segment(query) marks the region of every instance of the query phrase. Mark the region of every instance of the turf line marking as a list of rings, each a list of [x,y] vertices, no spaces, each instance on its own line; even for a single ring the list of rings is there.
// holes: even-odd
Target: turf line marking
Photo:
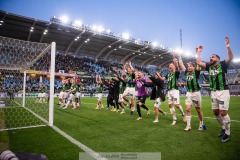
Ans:
[[[81,149],[87,153],[91,156],[96,159],[106,160],[108,160],[104,158],[99,154],[91,149],[85,145],[81,143],[63,131],[57,127],[53,125],[54,126],[49,126],[51,127],[57,132],[60,134],[72,143],[76,145]],[[14,103],[19,104],[17,105],[21,106],[27,110],[35,116],[47,124],[48,124],[48,121],[41,117],[31,110],[27,108],[22,106],[20,103],[16,102]]]
[[[85,145],[81,143],[66,133],[57,127],[56,126],[52,126],[53,129],[68,140],[72,143],[74,144],[84,151],[90,155],[94,158],[97,159],[106,160],[108,159],[103,158],[101,155]]]
[[[207,119],[212,119],[216,120],[216,118],[214,117],[203,117]],[[86,104],[90,104],[97,105],[94,103],[82,102],[82,103]],[[231,122],[235,122],[240,123],[240,121],[238,120],[231,120]],[[198,118],[198,116],[192,115],[192,117]],[[149,110],[153,112],[155,111],[151,110]],[[171,113],[167,112],[165,112],[169,114]],[[178,114],[176,115],[180,115],[182,114]],[[104,106],[106,106],[105,104]]]
[[[38,125],[34,126],[28,126],[24,127],[10,128],[4,129],[0,129],[0,131],[6,131],[9,130],[7,131],[14,130],[22,129],[33,128],[41,127],[45,127],[48,125]]]

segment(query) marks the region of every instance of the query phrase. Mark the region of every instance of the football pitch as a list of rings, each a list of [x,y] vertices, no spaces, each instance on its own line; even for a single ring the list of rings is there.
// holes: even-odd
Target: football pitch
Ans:
[[[141,109],[143,119],[139,121],[136,120],[138,117],[136,110],[131,116],[129,109],[125,109],[126,114],[121,114],[104,109],[95,110],[97,98],[82,98],[82,106],[74,110],[69,107],[67,110],[62,110],[57,104],[59,100],[55,99],[54,118],[54,125],[79,142],[90,148],[96,152],[161,152],[161,159],[171,160],[180,159],[201,159],[226,160],[239,159],[240,155],[240,97],[231,97],[229,113],[231,120],[231,139],[227,142],[223,144],[218,136],[221,128],[211,110],[211,101],[210,97],[203,97],[203,106],[204,122],[207,129],[203,131],[198,131],[199,122],[194,106],[192,109],[192,130],[188,132],[183,131],[186,125],[183,121],[179,111],[176,109],[178,116],[178,123],[172,127],[172,118],[169,112],[166,100],[161,106],[164,111],[168,113],[166,118],[159,116],[159,123],[153,123],[154,117],[153,102],[148,99],[146,105],[151,110],[151,114],[147,115],[146,110]],[[15,152],[29,152],[45,154],[50,160],[75,160],[79,159],[79,152],[85,152],[55,131],[50,127],[38,127],[33,128],[5,131],[0,131],[0,150],[9,149]],[[181,96],[181,103],[185,111],[184,102],[185,98]],[[106,99],[103,99],[104,105],[106,109]],[[34,105],[34,101],[30,104]]]

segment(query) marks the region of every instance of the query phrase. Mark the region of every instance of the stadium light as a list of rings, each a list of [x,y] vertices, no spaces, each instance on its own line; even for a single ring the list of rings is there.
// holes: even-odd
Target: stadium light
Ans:
[[[190,51],[186,51],[185,53],[185,57],[186,56],[188,57],[192,55]]]
[[[127,33],[123,33],[122,36],[123,39],[128,40],[130,37],[131,36]]]
[[[236,58],[234,59],[233,60],[234,63],[239,63],[240,62],[240,58]]]
[[[97,31],[101,33],[102,31],[103,33],[104,29],[101,25],[97,27]]]
[[[81,27],[83,23],[81,23],[83,22],[79,20],[75,20],[72,25],[75,27]]]
[[[68,23],[69,20],[67,16],[61,16],[60,18],[61,22],[65,24]]]
[[[180,48],[176,48],[174,51],[178,54],[182,54],[183,52],[184,51]]]
[[[93,25],[92,28],[93,31],[96,31],[97,30],[97,26],[95,25]]]
[[[112,31],[108,29],[106,31],[108,34]]]
[[[152,45],[154,48],[157,47],[158,43],[157,42],[153,42]]]

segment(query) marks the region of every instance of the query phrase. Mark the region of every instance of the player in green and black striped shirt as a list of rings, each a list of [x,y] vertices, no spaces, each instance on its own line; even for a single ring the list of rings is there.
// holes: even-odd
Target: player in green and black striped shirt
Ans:
[[[173,121],[171,125],[175,125],[178,121],[176,115],[175,109],[174,106],[176,106],[178,108],[182,115],[185,122],[185,114],[181,105],[180,104],[180,97],[178,87],[178,80],[180,73],[178,67],[177,61],[174,54],[173,52],[173,62],[169,64],[169,68],[170,72],[164,77],[162,77],[160,76],[159,78],[164,81],[167,80],[168,82],[167,86],[168,92],[168,102],[170,110],[171,115],[172,113]]]
[[[180,54],[179,55],[179,63],[181,70],[185,72],[186,78],[187,93],[186,96],[187,98],[185,102],[186,106],[186,115],[187,125],[185,129],[183,130],[187,131],[191,130],[191,109],[192,105],[195,105],[195,108],[198,114],[198,115],[200,122],[198,130],[202,130],[205,129],[205,125],[203,123],[203,114],[201,109],[202,105],[202,99],[200,91],[200,87],[198,82],[200,74],[200,70],[196,70],[195,68],[195,64],[191,62],[187,64],[187,70],[186,67],[185,67]]]
[[[100,75],[96,75],[97,89],[98,96],[98,100],[97,105],[95,109],[104,108],[102,102],[103,87],[103,83],[101,79]]]
[[[131,105],[130,103],[131,109],[131,113],[132,115],[135,108],[134,105],[134,100],[137,93],[136,91],[135,74],[134,68],[132,67],[131,62],[125,62],[127,63],[123,66],[123,70],[127,75],[126,79],[128,80],[126,86],[126,88],[123,94],[122,95],[123,99],[125,99],[129,104],[130,102],[127,97],[128,94],[131,95]]]
[[[208,63],[202,61],[201,58],[201,54],[200,54],[203,49],[202,45],[196,48],[197,56],[197,64],[205,68],[209,73],[209,78],[211,94],[212,102],[212,109],[218,121],[222,127],[222,129],[218,136],[222,138],[222,142],[226,142],[229,140],[230,136],[230,122],[231,122],[230,118],[228,114],[229,104],[230,98],[230,94],[226,79],[227,69],[230,63],[233,58],[233,54],[229,44],[230,43],[230,39],[226,36],[225,41],[226,45],[228,54],[228,56],[225,60],[221,61],[220,62],[220,58],[218,55],[214,54],[210,57],[210,62]]]

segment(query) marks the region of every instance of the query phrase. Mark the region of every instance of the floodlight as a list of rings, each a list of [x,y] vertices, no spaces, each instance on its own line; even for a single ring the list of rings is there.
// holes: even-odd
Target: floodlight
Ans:
[[[103,33],[104,29],[101,25],[97,27],[97,31],[101,33],[102,31]]]
[[[68,19],[69,20],[67,16],[61,16],[60,18],[61,22],[65,24],[68,23]]]
[[[81,27],[82,26],[82,22],[80,20],[76,20],[75,22],[74,20],[73,26],[77,27]]]
[[[130,37],[131,36],[127,33],[123,33],[122,36],[123,39],[128,40]]]
[[[108,29],[108,30],[105,31],[108,33],[110,33],[112,31]]]
[[[233,60],[234,63],[239,63],[240,62],[240,58],[236,58],[234,59]]]
[[[174,51],[179,54],[182,54],[183,50],[180,48],[176,48]]]
[[[192,55],[190,51],[186,51],[185,54],[187,56],[191,56]]]
[[[157,42],[153,42],[152,45],[153,47],[157,47],[158,43]]]
[[[93,25],[92,28],[93,31],[96,31],[97,30],[97,26],[95,25]]]

